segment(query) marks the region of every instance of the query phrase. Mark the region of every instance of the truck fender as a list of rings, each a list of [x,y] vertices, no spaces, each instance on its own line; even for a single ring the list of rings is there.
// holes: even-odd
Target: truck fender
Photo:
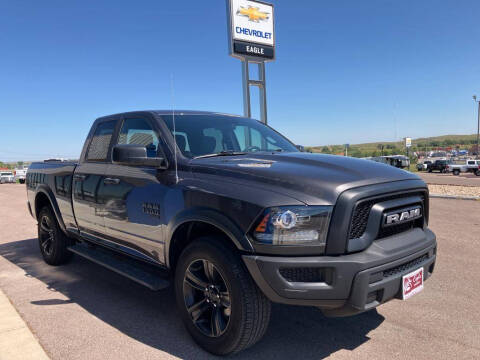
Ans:
[[[44,194],[47,198],[54,213],[58,223],[63,232],[66,232],[66,228],[57,202],[55,196],[50,188],[45,184],[41,184],[37,186],[36,191],[34,207],[35,215],[36,219],[38,215],[36,211],[37,207],[37,201],[40,194]]]
[[[252,245],[245,235],[245,233],[228,217],[218,211],[207,208],[191,208],[181,212],[172,218],[167,225],[166,234],[165,252],[166,266],[170,268],[170,247],[174,233],[181,225],[191,221],[203,222],[216,227],[227,235],[227,236],[238,250],[252,252],[253,248]]]

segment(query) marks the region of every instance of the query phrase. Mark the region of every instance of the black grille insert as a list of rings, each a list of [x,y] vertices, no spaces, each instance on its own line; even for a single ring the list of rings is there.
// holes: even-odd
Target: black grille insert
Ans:
[[[366,229],[369,215],[371,210],[374,205],[380,202],[406,197],[418,195],[424,200],[424,196],[423,192],[415,192],[413,193],[403,193],[384,196],[377,197],[377,198],[362,200],[355,206],[350,226],[349,235],[348,240],[360,238],[364,233]],[[401,224],[396,226],[392,226],[391,229],[381,229],[380,232],[383,233],[382,237],[393,235],[407,230],[411,227],[418,225],[417,221],[408,224],[408,228],[404,227],[405,224]]]
[[[331,283],[331,269],[327,268],[313,267],[295,267],[293,268],[280,268],[279,271],[281,275],[285,279],[290,282],[320,282]]]
[[[425,254],[415,259],[405,263],[389,269],[383,271],[383,276],[384,278],[392,276],[410,269],[414,270],[415,267],[424,261],[428,259],[428,254]]]

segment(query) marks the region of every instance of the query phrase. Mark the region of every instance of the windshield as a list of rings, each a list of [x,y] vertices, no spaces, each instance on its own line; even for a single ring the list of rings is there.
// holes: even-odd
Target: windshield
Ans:
[[[232,154],[267,151],[275,151],[296,152],[300,151],[290,141],[269,127],[253,119],[216,115],[175,115],[175,132],[173,124],[172,116],[162,116],[168,128],[175,136],[177,145],[185,156],[191,158],[211,154]]]

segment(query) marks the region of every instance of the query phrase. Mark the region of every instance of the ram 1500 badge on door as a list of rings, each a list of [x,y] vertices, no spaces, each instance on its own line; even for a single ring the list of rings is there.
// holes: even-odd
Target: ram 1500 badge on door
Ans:
[[[360,159],[300,152],[291,142],[271,128],[253,119],[214,113],[183,111],[174,116],[168,111],[140,111],[102,117],[95,121],[87,138],[78,162],[55,161],[31,164],[26,179],[29,211],[38,222],[39,247],[45,261],[52,265],[59,265],[69,260],[74,252],[155,290],[173,284],[180,316],[193,339],[207,351],[222,355],[237,352],[254,344],[263,336],[268,326],[271,302],[317,307],[330,316],[347,316],[370,310],[394,298],[405,299],[421,291],[433,271],[436,258],[436,237],[428,228],[429,210],[429,189],[418,176],[390,166]]]

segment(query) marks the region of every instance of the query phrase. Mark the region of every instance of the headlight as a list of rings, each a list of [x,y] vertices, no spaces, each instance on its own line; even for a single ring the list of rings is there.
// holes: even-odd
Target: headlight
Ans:
[[[279,245],[325,245],[331,214],[333,206],[286,206],[280,207],[270,208],[266,210],[254,228],[253,235],[254,239],[262,244]]]

